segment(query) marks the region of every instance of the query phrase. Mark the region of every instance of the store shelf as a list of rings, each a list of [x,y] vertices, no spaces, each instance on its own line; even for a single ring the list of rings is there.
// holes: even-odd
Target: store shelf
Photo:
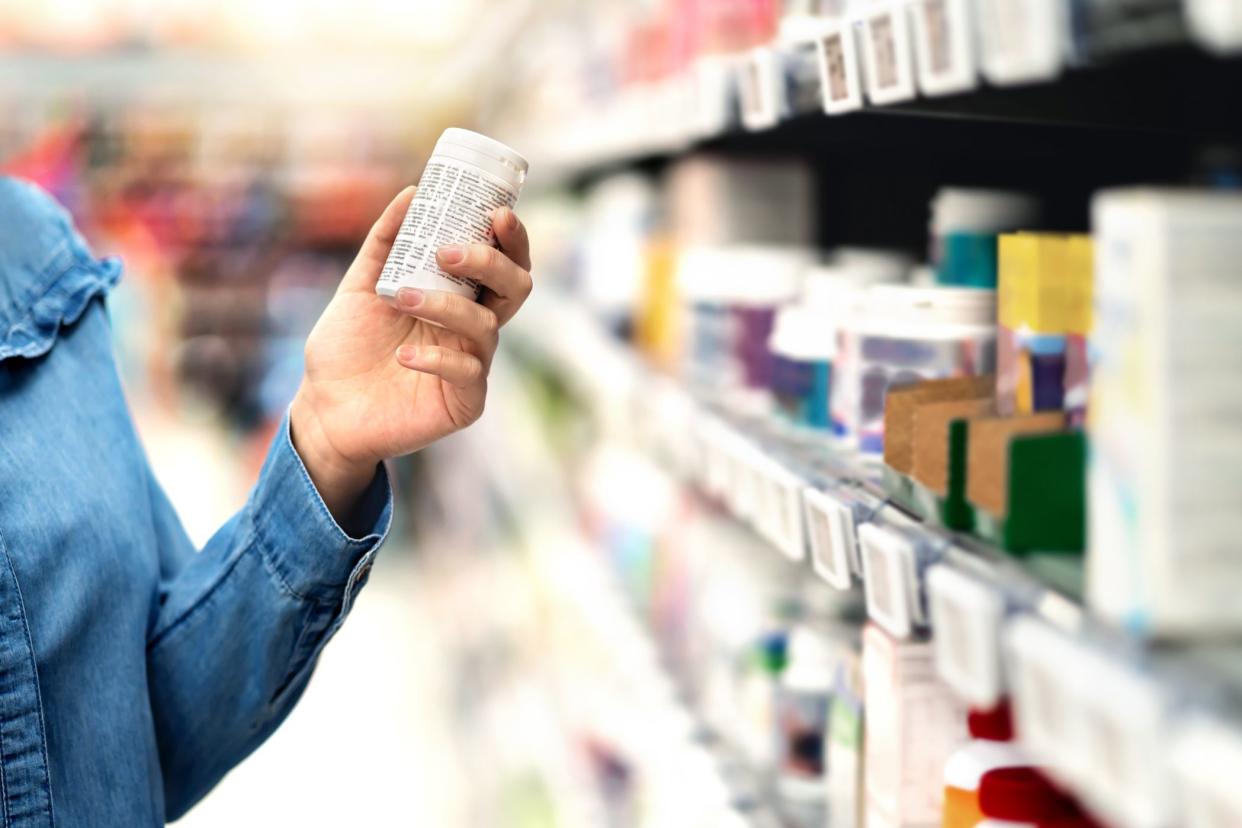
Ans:
[[[694,149],[743,156],[796,153],[821,156],[845,149],[876,147],[904,152],[1001,150],[1023,154],[1056,153],[1068,165],[1070,173],[1092,172],[1092,158],[1106,158],[1109,152],[1133,160],[1136,169],[1145,160],[1149,176],[1159,176],[1173,158],[1184,159],[1215,144],[1235,144],[1242,135],[1242,108],[1230,105],[1242,83],[1242,58],[1216,56],[1186,45],[1141,52],[1102,65],[1067,68],[1055,79],[1012,86],[994,86],[982,81],[970,91],[885,105],[866,103],[858,110],[834,115],[819,112],[783,115],[775,125],[748,131],[732,115],[706,131],[693,121],[694,105],[669,103],[663,91],[644,101],[607,105],[583,115],[581,129],[570,122],[551,137],[530,139],[534,145],[555,147],[541,159],[535,182],[545,185],[587,180],[622,167],[652,168]],[[673,94],[686,101],[703,92],[694,89]],[[728,112],[737,102],[729,97],[716,105]],[[610,107],[629,107],[630,113],[609,115]]]
[[[865,591],[870,619],[897,637],[933,638],[941,675],[964,699],[979,706],[1012,693],[1026,746],[1059,779],[1120,824],[1148,824],[1127,819],[1137,801],[1154,815],[1173,813],[1191,785],[1213,786],[1214,780],[1176,780],[1158,747],[1181,743],[1181,734],[1194,721],[1211,720],[1214,740],[1242,750],[1242,646],[1232,642],[1159,643],[1094,616],[1082,599],[1080,559],[1051,556],[1019,559],[978,540],[919,521],[890,502],[879,485],[875,467],[759,416],[742,414],[645,366],[636,354],[570,300],[544,294],[515,325],[511,345],[549,367],[586,404],[603,430],[650,453],[678,477],[711,497],[769,541],[773,553],[806,567],[806,578],[822,578],[837,588]],[[948,571],[955,590],[934,589],[956,605],[951,613],[932,606],[927,574],[933,564]],[[866,535],[887,534],[885,555],[865,549],[844,574],[839,564],[858,555],[839,547],[843,525],[850,543],[867,547]],[[1072,745],[1040,712],[1056,708],[1075,724]],[[1118,754],[1162,757],[1151,762],[1110,766]],[[820,528],[819,512],[833,513]],[[954,628],[936,626],[936,615]],[[1189,751],[1207,750],[1191,741]]]

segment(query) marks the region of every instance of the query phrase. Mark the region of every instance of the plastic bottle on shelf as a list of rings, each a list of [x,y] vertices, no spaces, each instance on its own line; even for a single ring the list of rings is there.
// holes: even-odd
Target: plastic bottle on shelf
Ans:
[[[879,285],[869,289],[842,324],[836,360],[833,404],[834,430],[848,444],[871,456],[883,451],[883,421],[885,397],[889,386],[922,380],[987,374],[994,371],[996,338],[996,291],[970,288],[918,287],[903,285]]]
[[[998,706],[991,710],[973,710],[968,714],[967,723],[972,740],[958,749],[949,759],[944,771],[945,780],[942,828],[976,828],[985,818],[980,801],[980,788],[985,775],[1000,768],[1029,768],[1029,758],[1013,741],[1013,725],[1007,701]]]
[[[826,797],[826,775],[825,748],[834,672],[836,665],[832,645],[822,630],[804,624],[793,627],[789,640],[789,662],[781,677],[777,698],[778,787],[782,798],[793,801],[824,804]]]
[[[769,344],[778,308],[798,297],[804,272],[814,258],[808,250],[794,247],[756,247],[737,248],[733,254],[749,273],[751,278],[738,281],[736,294],[729,299],[734,322],[734,356],[740,368],[743,385],[753,396],[766,397],[772,384],[774,360]]]
[[[772,389],[778,409],[791,423],[827,433],[830,427],[829,400],[832,364],[836,348],[835,339],[825,325],[826,317],[813,306],[805,303],[784,306],[778,311],[770,341],[770,348],[774,357]]]
[[[415,196],[408,209],[375,289],[378,295],[391,302],[402,287],[444,291],[477,299],[480,289],[477,282],[447,273],[436,264],[436,252],[443,245],[467,243],[495,244],[491,214],[500,207],[514,208],[529,170],[529,162],[514,150],[495,140],[468,130],[449,128],[441,135],[425,167]]]
[[[1031,228],[1039,218],[1038,202],[1028,195],[1010,191],[958,188],[941,188],[931,202],[931,262],[935,266],[938,284],[954,286],[996,288],[998,268],[997,238],[1000,233]]]

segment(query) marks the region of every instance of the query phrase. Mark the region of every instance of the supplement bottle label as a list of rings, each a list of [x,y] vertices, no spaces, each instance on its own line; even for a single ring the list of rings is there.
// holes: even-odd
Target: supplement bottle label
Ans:
[[[500,179],[474,167],[448,158],[433,157],[427,165],[379,280],[381,286],[388,285],[393,293],[401,286],[448,290],[459,293],[478,292],[477,282],[450,274],[440,269],[435,260],[436,250],[445,245],[478,243],[494,245],[495,239],[491,224],[491,213],[501,207],[513,208],[517,199],[517,192]],[[410,278],[420,272],[427,275],[420,278]]]

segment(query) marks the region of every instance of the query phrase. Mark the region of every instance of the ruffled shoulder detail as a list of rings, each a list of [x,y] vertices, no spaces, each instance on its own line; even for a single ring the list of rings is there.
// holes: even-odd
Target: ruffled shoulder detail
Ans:
[[[120,261],[114,258],[95,259],[63,209],[45,193],[28,183],[0,177],[0,360],[16,357],[33,358],[47,353],[52,347],[61,328],[78,320],[94,298],[106,292],[116,284],[122,272]]]

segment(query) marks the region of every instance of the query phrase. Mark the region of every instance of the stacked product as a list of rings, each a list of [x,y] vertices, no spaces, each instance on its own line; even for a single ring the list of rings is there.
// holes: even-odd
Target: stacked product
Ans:
[[[1014,192],[957,188],[944,188],[938,192],[932,203],[931,236],[931,262],[935,268],[937,281],[942,285],[993,288],[997,285],[998,263],[997,241],[999,234],[1034,226],[1039,216],[1038,204],[1029,196]]]
[[[1101,192],[1092,204],[1097,256],[1096,313],[1092,344],[1096,358],[1091,381],[1090,550],[1088,558],[1089,604],[1105,616],[1138,629],[1165,635],[1210,634],[1242,631],[1242,559],[1236,545],[1242,534],[1242,446],[1236,430],[1242,419],[1242,390],[1236,380],[1242,370],[1242,344],[1236,309],[1242,306],[1242,282],[1237,277],[1242,254],[1242,195],[1190,191],[1132,190]]]

